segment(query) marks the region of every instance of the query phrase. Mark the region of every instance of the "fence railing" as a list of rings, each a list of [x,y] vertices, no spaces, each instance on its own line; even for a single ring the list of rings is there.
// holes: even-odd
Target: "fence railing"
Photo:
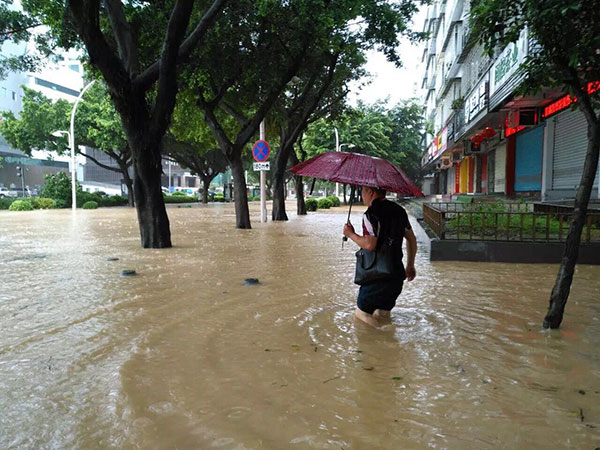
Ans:
[[[442,202],[440,203],[423,203],[423,219],[440,239],[451,240],[483,240],[529,242],[565,242],[572,219],[572,214],[565,212],[554,212],[550,213],[534,212],[533,204],[515,203],[505,203],[505,211],[490,210],[480,204],[470,204]],[[592,212],[587,215],[581,239],[582,243],[600,242],[600,213]]]

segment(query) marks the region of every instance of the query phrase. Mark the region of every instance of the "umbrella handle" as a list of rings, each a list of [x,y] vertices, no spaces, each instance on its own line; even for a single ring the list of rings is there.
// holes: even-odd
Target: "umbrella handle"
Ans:
[[[350,218],[353,201],[355,186],[353,185],[351,185],[351,189],[350,200],[349,210],[347,219],[347,223],[350,223]],[[343,236],[342,241],[342,250],[343,248],[343,243],[348,241],[348,237],[347,236]]]

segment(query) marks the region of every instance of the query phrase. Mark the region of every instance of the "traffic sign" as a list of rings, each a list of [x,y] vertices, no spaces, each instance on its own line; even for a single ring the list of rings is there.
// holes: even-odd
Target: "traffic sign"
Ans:
[[[254,143],[252,151],[254,159],[258,162],[263,162],[267,160],[269,156],[270,152],[270,148],[268,143],[263,140],[258,140]]]
[[[256,162],[254,163],[253,164],[253,170],[256,171],[269,171],[270,169],[270,162]]]

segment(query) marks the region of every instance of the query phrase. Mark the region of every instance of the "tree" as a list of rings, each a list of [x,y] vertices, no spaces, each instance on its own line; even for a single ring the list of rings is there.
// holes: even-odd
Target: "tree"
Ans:
[[[131,153],[118,116],[107,94],[106,88],[100,83],[96,83],[87,91],[83,101],[79,105],[75,120],[75,151],[104,169],[121,173],[128,189],[129,205],[133,207],[133,182],[129,174],[129,168],[132,164]],[[72,104],[62,99],[54,102],[35,90],[24,88],[23,107],[18,119],[9,111],[3,112],[4,119],[0,126],[0,132],[12,146],[31,156],[31,150],[49,150],[61,153],[70,150],[66,135],[59,138],[51,136],[54,131],[69,129]],[[98,149],[104,152],[117,163],[118,168],[100,162],[90,154],[79,151],[79,144]]]
[[[600,74],[600,10],[596,0],[516,0],[508,2],[501,0],[472,0],[471,23],[475,37],[484,43],[490,55],[499,47],[516,41],[523,29],[527,28],[529,37],[537,42],[538,48],[525,59],[523,67],[527,75],[520,90],[524,93],[539,91],[543,87],[561,87],[577,99],[574,106],[581,109],[586,118],[588,126],[588,145],[580,183],[575,198],[573,216],[556,280],[550,298],[548,311],[543,322],[543,328],[558,328],[562,320],[571,285],[578,256],[582,230],[586,219],[589,200],[598,165],[600,142],[600,101],[591,92],[599,88]]]
[[[161,189],[162,160],[161,153],[162,139],[169,126],[178,88],[178,74],[182,65],[200,45],[225,5],[226,0],[214,0],[205,7],[195,7],[194,0],[175,0],[159,2],[123,2],[116,0],[70,0],[64,10],[63,1],[29,0],[23,2],[24,14],[49,27],[49,35],[57,45],[66,48],[81,46],[85,48],[90,65],[105,80],[111,98],[121,118],[135,167],[135,198],[142,245],[145,249],[171,247],[170,228]]]
[[[196,79],[196,86],[199,92],[198,102],[222,150],[231,164],[235,187],[236,227],[251,228],[241,156],[243,150],[275,103],[285,92],[286,86],[304,70],[305,82],[313,76],[321,76],[330,67],[330,60],[339,58],[342,44],[356,43],[356,52],[377,46],[393,61],[399,60],[395,50],[399,33],[417,36],[406,28],[407,19],[416,11],[416,3],[410,0],[397,3],[373,1],[344,0],[339,2],[298,0],[293,2],[262,2],[258,4],[240,2],[235,11],[227,11],[225,26],[210,35],[215,45],[204,45],[204,60],[211,61]],[[224,131],[216,114],[217,110],[224,111],[237,120],[239,125],[238,133],[229,135]],[[314,72],[310,68],[319,59],[320,69]],[[287,147],[294,143],[288,140]]]

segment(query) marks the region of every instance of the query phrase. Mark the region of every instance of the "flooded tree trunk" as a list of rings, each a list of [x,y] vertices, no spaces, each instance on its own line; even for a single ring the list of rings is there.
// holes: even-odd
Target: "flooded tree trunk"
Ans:
[[[273,202],[272,221],[287,221],[288,219],[285,208],[285,171],[289,155],[293,149],[293,145],[286,145],[287,139],[281,139],[282,144],[276,156],[273,173]]]
[[[304,197],[304,189],[302,176],[294,175],[295,183],[295,189],[297,200],[297,215],[305,215],[307,214],[305,202]]]
[[[171,248],[170,226],[161,189],[161,179],[162,171],[160,147],[160,143],[156,144],[148,144],[139,149],[132,146],[134,157],[135,172],[134,179],[134,193],[142,246],[144,248]]]
[[[207,177],[202,177],[203,187],[202,199],[202,203],[207,204],[208,202],[208,193],[211,179]]]
[[[125,165],[121,167],[121,173],[122,171],[124,181],[127,188],[128,202],[128,206],[133,207],[135,206],[134,197],[134,185],[133,181],[130,176],[128,171],[128,167],[129,166]]]
[[[588,146],[581,181],[576,195],[573,214],[573,219],[566,239],[565,248],[556,280],[551,294],[548,311],[543,322],[543,327],[555,329],[560,326],[572,283],[574,271],[578,256],[582,232],[586,218],[589,200],[598,166],[600,146],[600,121],[592,119],[584,107],[588,124]]]
[[[248,203],[247,190],[244,174],[244,170],[240,152],[234,151],[230,161],[234,186],[234,200],[236,216],[236,228],[249,229],[251,228]]]

